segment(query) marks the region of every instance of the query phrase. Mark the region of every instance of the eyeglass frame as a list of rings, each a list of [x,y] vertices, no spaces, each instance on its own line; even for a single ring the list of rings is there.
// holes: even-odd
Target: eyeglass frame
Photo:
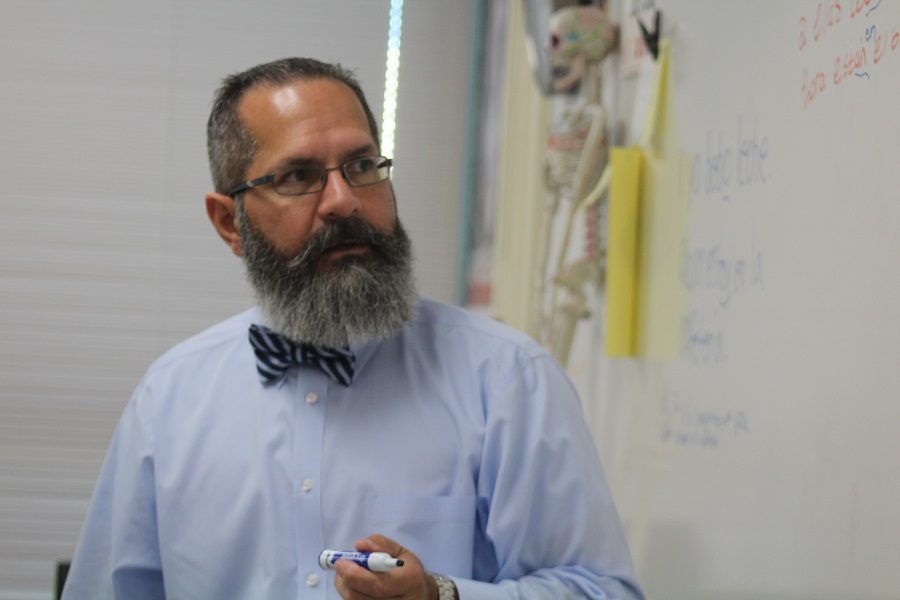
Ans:
[[[345,182],[351,187],[360,188],[378,184],[390,179],[391,169],[393,165],[392,159],[378,155],[372,156],[361,156],[352,158],[337,166],[328,168],[322,168],[322,174],[319,180],[321,187],[313,190],[295,193],[283,193],[273,186],[273,190],[280,195],[291,196],[298,196],[312,194],[323,191],[327,184],[329,173],[333,171],[340,171]],[[387,177],[371,183],[357,184],[352,183],[345,169],[349,164],[366,159],[383,159],[377,163],[377,169],[387,168]],[[269,174],[244,182],[233,189],[226,195],[232,198],[255,187],[275,182],[275,176],[298,168],[296,166],[274,171]]]

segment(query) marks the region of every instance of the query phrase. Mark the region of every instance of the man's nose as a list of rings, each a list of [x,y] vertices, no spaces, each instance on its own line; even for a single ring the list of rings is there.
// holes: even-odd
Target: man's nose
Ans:
[[[324,187],[318,207],[319,216],[324,219],[336,219],[349,217],[359,211],[360,202],[355,189],[351,187],[344,177],[341,169],[333,169],[325,173]]]

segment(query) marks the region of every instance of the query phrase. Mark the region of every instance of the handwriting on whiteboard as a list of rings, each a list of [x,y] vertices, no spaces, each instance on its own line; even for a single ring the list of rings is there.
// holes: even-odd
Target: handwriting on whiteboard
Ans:
[[[850,85],[851,81],[868,81],[877,75],[876,71],[889,58],[896,60],[893,55],[900,53],[900,30],[896,24],[884,23],[879,20],[881,0],[852,0],[848,2],[830,1],[819,1],[812,10],[798,18],[798,52],[808,62],[802,66],[801,85],[801,105],[805,110],[819,98],[833,90]]]
[[[726,361],[728,356],[726,351],[725,336],[721,327],[710,322],[705,312],[697,310],[690,310],[683,316],[681,326],[681,344],[680,353],[681,357],[695,364],[703,365],[720,364]]]
[[[711,129],[707,131],[705,152],[696,154],[694,158],[692,177],[692,191],[694,197],[710,196],[717,197],[725,201],[731,200],[736,189],[766,183],[768,176],[769,145],[768,136],[758,124],[758,119],[754,117],[748,122],[740,115],[736,120],[735,130]]]
[[[682,245],[681,266],[681,282],[684,289],[689,292],[712,292],[719,307],[728,308],[734,296],[755,289],[762,289],[764,285],[763,270],[763,254],[752,241],[748,250],[744,253],[729,247],[722,241],[707,245],[689,245],[685,240]]]
[[[725,323],[735,297],[764,290],[764,252],[756,245],[756,235],[740,226],[737,230],[721,232],[711,240],[683,239],[679,259],[679,280],[688,300],[688,307],[681,319],[680,357],[695,365],[712,366],[723,364],[728,357]],[[706,131],[704,152],[695,153],[691,175],[691,194],[693,211],[754,210],[754,204],[746,200],[760,197],[757,188],[765,186],[772,180],[769,164],[771,149],[770,139],[764,123],[756,116],[737,115],[731,127],[711,127]]]
[[[725,362],[728,356],[722,323],[734,299],[740,295],[764,290],[764,256],[752,240],[747,251],[741,252],[720,242],[709,245],[689,245],[686,240],[682,245],[681,258],[681,283],[685,291],[691,294],[691,306],[682,317],[680,356],[696,365],[715,365]]]
[[[674,391],[663,394],[661,407],[662,425],[660,432],[660,440],[664,443],[676,445],[709,448],[717,448],[728,438],[732,439],[742,437],[751,431],[748,417],[745,411],[723,408],[717,399],[701,400],[690,394]]]
[[[691,201],[690,206],[696,225],[682,241],[678,255],[680,284],[686,300],[680,323],[679,357],[692,383],[686,386],[673,379],[661,391],[659,442],[668,446],[706,451],[722,450],[750,435],[750,407],[738,406],[727,390],[712,384],[730,369],[731,355],[743,356],[747,332],[734,324],[759,307],[759,300],[766,290],[766,265],[765,250],[752,224],[758,221],[757,217],[772,210],[773,196],[764,189],[778,181],[778,171],[771,167],[779,157],[777,135],[771,134],[765,118],[752,112],[725,117],[724,121],[711,123],[692,151],[694,158],[690,181]],[[715,231],[704,227],[703,223],[715,223]]]

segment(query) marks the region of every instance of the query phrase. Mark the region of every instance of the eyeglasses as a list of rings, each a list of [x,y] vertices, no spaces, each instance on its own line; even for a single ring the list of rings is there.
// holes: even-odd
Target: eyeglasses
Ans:
[[[365,187],[384,181],[389,178],[392,165],[392,160],[382,156],[365,156],[352,159],[336,167],[326,168],[320,165],[308,164],[290,167],[243,183],[231,190],[228,195],[232,197],[254,187],[271,183],[275,192],[284,195],[301,195],[319,192],[325,188],[329,172],[339,170],[350,187]]]

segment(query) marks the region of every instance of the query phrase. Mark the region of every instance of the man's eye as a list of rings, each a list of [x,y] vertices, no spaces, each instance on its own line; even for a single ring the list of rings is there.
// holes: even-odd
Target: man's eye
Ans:
[[[279,179],[279,183],[283,184],[302,183],[309,183],[315,179],[315,170],[307,167],[301,167],[282,173]]]
[[[359,174],[370,172],[376,168],[376,162],[375,158],[367,157],[365,158],[361,158],[353,161],[348,164],[348,170],[354,173]]]

